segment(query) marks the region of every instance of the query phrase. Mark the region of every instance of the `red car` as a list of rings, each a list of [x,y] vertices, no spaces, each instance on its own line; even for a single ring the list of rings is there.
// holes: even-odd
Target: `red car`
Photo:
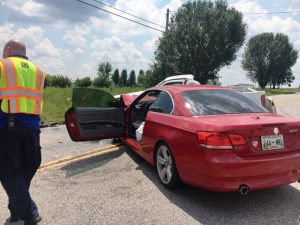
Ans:
[[[138,96],[128,94],[121,95],[120,102],[116,102],[112,96],[103,101],[103,92],[96,97],[93,89],[88,89],[76,96],[80,104],[74,103],[72,108],[67,111],[65,116],[67,128],[70,136],[74,141],[96,140],[108,138],[121,137],[124,143],[129,146],[151,164],[155,166],[160,180],[165,187],[172,188],[182,182],[203,188],[216,191],[239,191],[243,194],[247,194],[249,190],[264,189],[292,183],[300,180],[300,121],[283,116],[272,114],[246,96],[229,88],[210,86],[193,86],[182,85],[178,86],[165,86],[152,88],[147,90]],[[93,102],[91,101],[82,107],[85,100],[91,98],[97,99]]]

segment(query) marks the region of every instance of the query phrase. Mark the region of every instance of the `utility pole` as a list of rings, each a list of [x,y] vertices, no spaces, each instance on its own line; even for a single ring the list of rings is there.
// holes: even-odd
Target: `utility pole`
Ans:
[[[169,13],[170,11],[168,7],[166,15],[166,24],[165,31],[167,32],[168,31],[169,21]]]

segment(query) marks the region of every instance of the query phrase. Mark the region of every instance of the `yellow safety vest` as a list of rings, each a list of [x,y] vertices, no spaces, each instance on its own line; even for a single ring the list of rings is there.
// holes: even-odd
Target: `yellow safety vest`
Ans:
[[[42,113],[43,103],[43,90],[44,86],[45,78],[44,72],[37,67],[32,63],[26,59],[17,57],[10,57],[5,59],[0,60],[0,98],[2,101],[1,106],[1,110],[6,113],[19,113],[39,115]]]

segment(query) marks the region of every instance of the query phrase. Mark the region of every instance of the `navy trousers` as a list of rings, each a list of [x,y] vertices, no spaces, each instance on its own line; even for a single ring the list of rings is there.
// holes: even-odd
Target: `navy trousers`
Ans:
[[[11,213],[11,214],[19,216],[24,220],[30,220],[38,215],[38,209],[31,197],[29,191],[31,181],[41,163],[40,131],[35,129],[28,128],[17,124],[14,130],[10,130],[6,127],[0,129],[0,180],[3,187],[7,194],[9,201],[8,207]]]

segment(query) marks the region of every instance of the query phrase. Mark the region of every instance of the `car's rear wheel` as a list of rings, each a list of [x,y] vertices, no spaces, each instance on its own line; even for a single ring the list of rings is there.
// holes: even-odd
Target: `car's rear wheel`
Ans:
[[[156,168],[158,176],[161,182],[166,188],[171,189],[179,186],[180,182],[180,179],[177,170],[174,158],[169,147],[164,143],[160,143],[157,148],[155,160],[156,164]]]

